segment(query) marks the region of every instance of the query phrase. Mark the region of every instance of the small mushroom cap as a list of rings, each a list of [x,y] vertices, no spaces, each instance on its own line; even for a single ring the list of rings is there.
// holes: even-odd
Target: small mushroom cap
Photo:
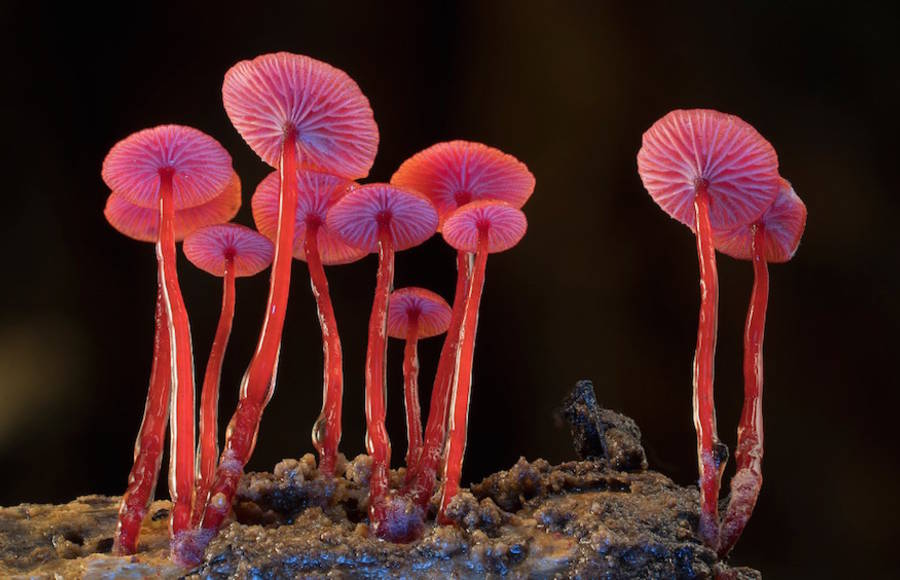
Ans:
[[[297,171],[298,193],[293,256],[306,262],[305,239],[308,220],[312,219],[320,221],[317,237],[320,257],[323,264],[329,265],[346,264],[356,261],[367,255],[367,251],[349,245],[327,227],[326,220],[328,210],[352,188],[356,186],[355,182],[329,174],[303,169]],[[276,236],[279,211],[280,179],[278,171],[272,171],[257,187],[251,201],[252,213],[257,227],[262,234],[273,240]]]
[[[438,222],[437,212],[429,200],[419,193],[383,183],[375,183],[362,186],[347,194],[328,211],[327,226],[349,244],[369,252],[378,251],[378,235],[379,221],[388,220],[395,250],[404,250],[421,244],[435,233]]]
[[[233,258],[233,265],[236,277],[246,277],[255,275],[265,269],[273,261],[274,247],[267,237],[246,226],[232,223],[207,226],[192,233],[185,239],[183,249],[188,260],[199,268],[215,276],[223,277],[225,273],[226,260],[229,253]]]
[[[710,222],[713,228],[727,229],[755,221],[773,201],[778,191],[778,160],[774,148],[750,125],[738,117],[712,110],[695,109],[671,111],[644,133],[642,147],[637,156],[639,174],[647,191],[660,207],[675,219],[694,229],[695,225],[694,199],[696,185],[704,181],[708,184]]]
[[[516,245],[523,237],[527,229],[527,219],[522,211],[504,202],[496,200],[481,200],[464,205],[451,214],[445,222],[442,234],[448,244],[459,251],[476,252],[480,230],[487,227],[487,252],[492,253],[502,252]]]
[[[414,155],[403,163],[390,179],[392,184],[418,191],[429,197],[438,211],[441,223],[440,230],[444,221],[460,205],[480,199],[498,199],[518,208],[522,207],[534,191],[535,179],[525,164],[514,157],[499,150],[480,143],[458,140],[436,144]]]
[[[222,90],[225,109],[233,125],[252,149],[268,164],[277,168],[283,141],[290,129],[295,131],[298,157],[302,164],[353,179],[365,177],[374,162],[379,140],[378,130],[369,102],[356,83],[346,73],[323,62],[301,55],[279,52],[239,62],[226,73]]]
[[[450,322],[451,314],[451,308],[441,296],[431,291],[417,287],[409,287],[396,290],[390,295],[387,328],[388,336],[395,338],[405,339],[410,325],[410,318],[413,312],[417,312],[418,338],[425,338],[436,336],[446,332]]]
[[[227,222],[236,215],[241,205],[241,183],[237,174],[232,172],[232,177],[218,196],[201,205],[175,211],[174,230],[175,240],[180,241],[196,229],[209,225]],[[156,243],[159,233],[159,210],[134,205],[116,192],[108,196],[104,212],[107,221],[119,232],[135,240]]]
[[[112,190],[134,205],[150,208],[159,208],[160,171],[172,170],[173,197],[175,208],[180,209],[201,205],[215,198],[223,189],[233,175],[231,156],[215,139],[194,128],[177,125],[163,125],[136,132],[115,144],[104,159],[101,173],[105,182]]]
[[[805,228],[807,213],[805,205],[787,180],[781,178],[781,185],[778,196],[772,204],[756,222],[764,225],[764,255],[767,262],[778,263],[789,261],[796,252]],[[718,250],[737,259],[752,260],[753,224],[746,224],[728,232],[714,231],[714,240]]]

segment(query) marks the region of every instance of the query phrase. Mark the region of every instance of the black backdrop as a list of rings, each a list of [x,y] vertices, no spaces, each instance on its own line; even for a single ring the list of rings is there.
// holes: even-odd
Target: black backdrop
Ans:
[[[531,231],[516,249],[490,259],[477,348],[466,481],[512,464],[519,455],[565,460],[574,453],[553,412],[576,378],[592,378],[603,403],[632,415],[643,429],[651,464],[685,485],[696,478],[689,377],[699,303],[692,235],[657,209],[641,186],[634,163],[642,132],[658,117],[677,107],[710,107],[738,114],[756,126],[778,149],[782,169],[809,207],[808,231],[793,263],[773,267],[766,351],[766,479],[760,503],[734,558],[773,575],[847,575],[855,565],[874,573],[885,561],[897,514],[895,425],[898,401],[895,359],[900,316],[897,260],[898,50],[895,15],[880,7],[753,1],[740,6],[627,3],[506,2],[399,4],[330,2],[269,4],[124,3],[109,9],[8,1],[0,5],[4,157],[0,352],[0,504],[61,501],[92,492],[122,492],[149,374],[155,277],[152,246],[124,239],[104,223],[100,162],[112,143],[138,129],[169,122],[193,125],[216,137],[229,149],[245,185],[245,202],[237,221],[250,224],[249,193],[268,171],[230,126],[220,102],[221,76],[234,61],[279,49],[308,54],[348,71],[371,99],[382,141],[371,180],[386,180],[403,159],[436,141],[462,137],[498,146],[525,161],[537,177],[537,191],[526,207]],[[304,265],[296,262],[278,390],[264,418],[252,470],[310,451],[309,432],[320,406],[320,339]],[[362,365],[376,259],[329,270],[347,359],[343,450],[350,456],[363,451]],[[741,332],[751,279],[750,265],[722,258],[717,397],[721,436],[732,447],[741,398]],[[255,342],[267,283],[265,276],[239,282],[236,325],[223,376],[222,414],[231,415],[237,383]],[[454,280],[453,253],[437,238],[398,257],[396,284],[432,287],[449,298]],[[219,305],[219,282],[183,262],[180,269],[201,369],[212,338]],[[396,465],[404,455],[399,344],[392,344],[389,413]],[[423,377],[432,375],[440,340],[422,343]]]

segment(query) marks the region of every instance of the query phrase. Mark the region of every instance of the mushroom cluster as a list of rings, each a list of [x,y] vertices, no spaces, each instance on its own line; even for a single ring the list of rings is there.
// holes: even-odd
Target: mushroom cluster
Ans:
[[[636,161],[641,180],[654,201],[673,218],[688,226],[695,233],[700,269],[700,314],[693,372],[693,400],[698,456],[700,499],[699,533],[704,542],[724,557],[731,551],[753,512],[762,483],[763,428],[762,417],[762,346],[769,285],[767,262],[786,262],[794,256],[805,227],[806,208],[787,181],[780,176],[775,148],[749,124],[735,116],[712,110],[673,110],[647,129]],[[752,261],[755,277],[744,333],[744,402],[739,426],[736,454],[737,471],[733,477],[724,519],[719,516],[719,491],[728,453],[717,434],[713,383],[718,317],[718,281],[715,250],[739,259]]]
[[[355,82],[344,72],[310,57],[281,52],[238,63],[226,73],[222,91],[226,114],[249,147],[275,170],[259,184],[251,202],[257,230],[230,222],[241,205],[241,186],[228,154],[214,138],[189,127],[169,125],[139,131],[114,145],[103,163],[102,176],[112,191],[104,213],[112,226],[132,239],[156,242],[159,281],[153,361],[145,411],[136,443],[134,461],[120,509],[114,549],[121,555],[136,553],[139,531],[152,497],[160,467],[167,424],[170,444],[169,491],[174,505],[169,525],[173,557],[184,565],[196,564],[230,512],[241,475],[254,449],[263,411],[274,394],[294,257],[307,263],[322,333],[324,362],[323,409],[311,432],[323,477],[334,477],[341,434],[343,354],[324,266],[350,263],[377,252],[378,267],[369,328],[365,370],[366,450],[373,459],[369,503],[370,526],[380,538],[401,542],[420,537],[439,469],[446,475],[438,521],[459,489],[472,377],[475,334],[488,254],[512,248],[525,234],[526,220],[520,208],[534,191],[535,180],[524,164],[497,149],[463,140],[437,144],[405,161],[388,183],[357,183],[369,174],[380,137],[369,102]],[[270,288],[258,342],[239,387],[239,397],[220,452],[217,437],[221,372],[235,308],[235,278],[256,275],[271,264]],[[187,311],[178,283],[176,242],[184,240],[183,253],[196,267],[223,279],[221,313],[202,383],[197,436],[193,350]],[[457,253],[458,280],[452,309],[438,294],[422,288],[393,289],[395,253],[421,244],[439,231]],[[390,484],[391,446],[386,427],[386,353],[389,336],[406,339],[403,388],[407,424],[406,482],[396,490]],[[434,382],[427,424],[423,430],[419,401],[417,341],[446,333]]]

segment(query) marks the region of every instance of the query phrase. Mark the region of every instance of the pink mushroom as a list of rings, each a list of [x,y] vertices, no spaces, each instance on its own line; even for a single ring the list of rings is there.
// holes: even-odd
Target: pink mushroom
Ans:
[[[418,387],[418,377],[419,367],[417,347],[419,338],[427,338],[440,335],[446,331],[450,323],[451,309],[445,300],[437,294],[423,288],[409,287],[394,291],[390,296],[387,327],[388,336],[405,340],[403,371],[404,381],[404,395],[408,443],[406,461],[408,467],[414,465],[421,450],[422,442],[422,429]],[[412,473],[407,470],[407,478]]]
[[[258,345],[242,382],[238,406],[230,422],[222,455],[201,525],[204,533],[197,535],[178,549],[178,558],[185,563],[196,562],[231,508],[232,500],[244,467],[252,454],[263,410],[273,393],[290,282],[297,197],[296,171],[300,165],[317,167],[325,171],[351,179],[364,177],[373,163],[377,148],[378,133],[368,101],[354,81],[344,72],[309,57],[281,52],[259,56],[253,60],[236,63],[226,74],[223,86],[223,102],[229,118],[250,147],[267,163],[276,168],[280,173],[279,217],[268,301]]]
[[[177,209],[196,206],[212,200],[220,194],[233,176],[230,157],[223,147],[211,137],[193,128],[175,125],[164,125],[135,133],[114,145],[104,160],[102,170],[103,179],[112,190],[134,204],[150,208],[159,207],[160,230],[156,246],[164,310],[167,314],[172,372],[172,401],[170,487],[174,507],[172,511],[171,526],[173,537],[186,530],[190,522],[193,488],[195,431],[194,426],[194,385],[192,349],[189,322],[177,277],[174,224]]]
[[[719,551],[720,557],[726,557],[739,538],[753,511],[762,485],[763,431],[762,400],[763,378],[763,341],[769,289],[769,277],[767,263],[780,263],[790,261],[797,249],[806,224],[806,208],[787,180],[781,179],[778,197],[759,219],[751,224],[742,226],[729,232],[715,232],[716,247],[722,252],[738,259],[753,261],[754,281],[744,334],[744,402],[738,430],[737,446],[735,452],[736,472],[731,481],[731,493],[721,528]]]
[[[438,223],[438,214],[428,199],[417,193],[386,184],[369,184],[352,191],[335,204],[328,213],[327,226],[343,238],[347,243],[370,252],[378,251],[379,255],[377,282],[369,324],[365,379],[366,388],[367,452],[373,459],[372,473],[370,478],[369,515],[375,533],[382,537],[400,541],[408,537],[409,529],[398,529],[389,513],[393,508],[388,500],[391,450],[389,438],[385,426],[385,408],[386,400],[384,359],[386,352],[387,315],[394,274],[394,253],[421,244],[435,233]]]
[[[273,255],[273,244],[263,235],[242,225],[229,223],[209,226],[196,230],[185,239],[183,250],[188,260],[207,273],[223,278],[223,297],[221,311],[205,372],[201,395],[196,489],[191,524],[197,525],[206,502],[218,455],[218,401],[222,364],[230,337],[235,307],[235,278],[256,275],[271,263]]]
[[[330,231],[325,223],[327,211],[354,186],[354,182],[333,175],[302,169],[297,173],[298,195],[295,228],[294,257],[308,263],[312,290],[316,303],[323,340],[323,406],[312,432],[313,443],[320,457],[320,472],[330,475],[334,473],[341,436],[342,396],[343,388],[342,349],[336,320],[323,265],[349,264],[366,256],[368,252],[348,245]],[[273,239],[277,232],[280,180],[277,172],[273,172],[260,183],[252,199],[253,216],[260,232]]]
[[[418,191],[429,197],[438,211],[441,225],[458,207],[475,200],[495,199],[504,201],[520,209],[530,197],[535,187],[535,178],[524,164],[514,157],[494,148],[478,143],[458,140],[436,144],[416,154],[402,164],[391,178],[391,183]],[[457,255],[457,278],[451,319],[441,353],[435,378],[421,457],[410,469],[406,492],[414,497],[417,504],[424,508],[432,497],[437,467],[441,460],[446,438],[451,392],[459,349],[459,336],[465,298],[472,266],[472,255],[461,251]]]
[[[447,507],[459,488],[463,458],[466,442],[467,422],[472,376],[472,367],[479,306],[483,289],[488,253],[502,252],[516,245],[523,237],[527,229],[527,221],[522,211],[502,201],[483,200],[470,203],[459,208],[448,217],[443,226],[443,235],[448,244],[462,252],[475,253],[475,262],[465,301],[460,336],[460,350],[457,362],[457,370],[453,388],[449,438],[444,473],[444,487],[438,519],[439,523],[448,523],[446,516]]]
[[[713,389],[714,362],[717,328],[718,284],[712,230],[726,230],[754,222],[773,201],[778,191],[778,162],[774,149],[752,126],[737,117],[710,110],[673,110],[655,123],[643,136],[643,145],[637,156],[639,174],[646,189],[663,210],[695,231],[700,265],[701,306],[693,374],[694,421],[698,439],[698,461],[700,476],[701,506],[699,533],[704,542],[715,550],[718,544],[718,493],[727,452],[717,436]]]
[[[153,496],[158,476],[169,413],[170,393],[170,376],[168,324],[163,302],[161,285],[157,293],[154,350],[149,389],[142,422],[135,445],[134,461],[120,507],[114,550],[118,554],[126,555],[135,553],[141,525]],[[214,199],[202,205],[175,211],[174,232],[176,241],[182,240],[186,234],[204,225],[224,222],[235,216],[241,204],[241,190],[239,177],[234,173],[222,193]],[[108,198],[104,212],[107,221],[119,232],[134,239],[154,243],[159,237],[159,211],[134,205],[113,192]]]

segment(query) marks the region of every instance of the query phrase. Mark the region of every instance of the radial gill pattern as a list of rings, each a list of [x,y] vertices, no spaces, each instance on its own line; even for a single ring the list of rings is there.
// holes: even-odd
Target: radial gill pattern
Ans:
[[[805,227],[807,212],[806,207],[787,180],[781,179],[781,185],[778,196],[756,223],[761,224],[764,228],[764,255],[767,262],[776,263],[789,261],[796,252]],[[718,250],[737,259],[752,260],[752,224],[746,224],[727,232],[714,231],[714,240]]]
[[[131,203],[143,207],[158,209],[161,171],[170,170],[172,174],[174,204],[177,209],[197,206],[209,201],[219,194],[233,175],[231,156],[215,139],[194,128],[177,125],[163,125],[137,132],[116,143],[103,161],[102,176],[109,188]]]
[[[462,204],[481,199],[498,199],[518,208],[522,207],[534,191],[535,179],[525,164],[514,157],[499,150],[480,143],[458,140],[434,145],[416,154],[404,162],[390,179],[392,184],[415,190],[429,197],[438,211],[442,225],[452,211]]]
[[[224,277],[227,257],[231,256],[236,277],[253,276],[266,268],[272,262],[274,251],[273,245],[270,240],[253,229],[237,224],[229,223],[208,226],[194,232],[185,239],[183,250],[189,261],[199,268],[215,276]]]
[[[706,185],[709,196],[711,225],[720,230],[755,221],[774,199],[778,190],[778,161],[774,148],[750,125],[738,117],[711,110],[673,110],[644,133],[642,147],[638,155],[638,170],[645,187],[653,198],[669,215],[693,229],[695,221],[693,202],[698,185]]]
[[[408,287],[396,290],[390,295],[387,327],[388,335],[394,338],[405,339],[410,325],[411,318],[415,315],[418,328],[417,337],[422,338],[432,337],[446,332],[450,322],[451,314],[451,309],[447,302],[439,295],[426,289],[417,287]]]
[[[353,179],[365,177],[374,162],[378,144],[378,131],[369,102],[356,83],[346,73],[323,62],[302,55],[280,52],[260,56],[254,59],[237,63],[226,74],[222,90],[225,109],[234,126],[253,150],[269,165],[277,167],[284,138],[293,132],[300,163]]]
[[[419,193],[385,184],[378,183],[361,186],[348,194],[331,208],[328,214],[327,223],[328,227],[339,234],[347,243],[369,252],[378,251],[378,237],[379,223],[388,224],[395,250],[403,250],[421,244],[435,233],[438,222],[437,213],[430,201]]]
[[[188,234],[201,227],[230,221],[237,213],[241,205],[241,181],[235,172],[219,196],[201,205],[175,211],[174,232],[176,241],[182,241]],[[119,232],[136,240],[156,243],[159,232],[159,210],[155,208],[146,208],[132,204],[121,195],[114,192],[108,196],[104,212],[107,221]]]
[[[356,186],[355,182],[326,173],[300,169],[297,173],[298,191],[293,256],[298,259],[306,261],[305,240],[307,227],[312,219],[320,223],[317,235],[319,253],[323,264],[328,265],[346,264],[359,260],[369,252],[347,244],[328,227],[325,221],[330,208]],[[257,187],[251,201],[252,212],[256,225],[260,232],[271,239],[275,239],[279,209],[280,176],[275,170],[267,176]]]
[[[516,245],[523,237],[527,229],[527,219],[522,211],[504,202],[492,200],[482,200],[462,206],[449,216],[444,225],[442,233],[448,244],[460,251],[475,252],[477,248],[480,232],[487,231],[487,252],[492,253],[502,252]]]

